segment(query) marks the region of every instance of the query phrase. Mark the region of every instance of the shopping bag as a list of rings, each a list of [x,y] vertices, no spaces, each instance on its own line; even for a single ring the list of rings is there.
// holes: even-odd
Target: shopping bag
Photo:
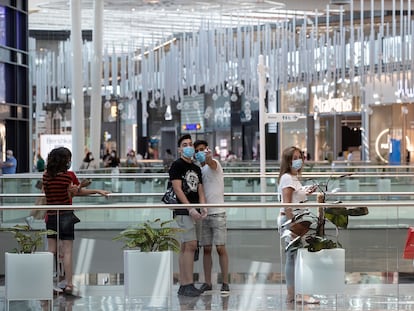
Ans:
[[[30,215],[31,216],[35,219],[39,220],[43,220],[45,218],[46,210],[31,210]],[[40,197],[36,198],[35,205],[46,205],[47,203],[45,195]]]
[[[409,227],[408,229],[406,241],[404,250],[403,257],[405,259],[414,259],[414,227]]]

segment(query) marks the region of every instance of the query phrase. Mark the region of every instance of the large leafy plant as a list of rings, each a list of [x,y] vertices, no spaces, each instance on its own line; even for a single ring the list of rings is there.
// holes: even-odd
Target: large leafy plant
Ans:
[[[2,229],[2,231],[11,232],[13,235],[19,247],[13,249],[13,252],[18,253],[32,253],[36,252],[38,248],[40,248],[43,244],[43,235],[49,235],[56,234],[56,232],[52,230],[32,230],[31,226],[25,225],[15,225],[15,227]]]
[[[324,207],[322,206],[318,208],[318,215],[314,215],[310,211],[305,210],[295,215],[292,220],[288,220],[289,229],[296,237],[288,244],[287,249],[306,248],[311,252],[316,252],[321,250],[342,247],[341,243],[339,241],[339,229],[347,229],[348,226],[349,216],[362,216],[368,214],[368,208],[363,206],[359,207],[349,208],[341,206],[335,207]],[[320,191],[317,195],[317,203],[325,203],[327,198],[328,185],[330,178],[324,187],[318,186]],[[327,224],[335,229],[335,235],[327,235],[325,228]],[[337,201],[335,202],[339,204],[343,202]],[[345,177],[346,175],[339,177]]]
[[[158,218],[153,221],[148,220],[140,225],[123,230],[120,234],[113,238],[113,240],[119,240],[124,242],[124,248],[140,248],[141,251],[146,252],[153,252],[171,250],[177,253],[180,249],[180,243],[176,238],[176,234],[183,231],[182,229],[175,227],[169,226],[173,220],[161,222],[162,221]]]

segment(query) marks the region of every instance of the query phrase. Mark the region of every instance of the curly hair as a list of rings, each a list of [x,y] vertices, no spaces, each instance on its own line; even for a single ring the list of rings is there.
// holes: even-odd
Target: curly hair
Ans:
[[[281,176],[286,173],[290,173],[292,168],[292,161],[295,151],[299,151],[301,155],[302,160],[304,160],[304,156],[302,151],[297,147],[293,146],[284,149],[282,155],[280,167],[279,176],[278,180],[280,181]]]
[[[52,177],[56,177],[58,173],[66,172],[68,169],[68,164],[71,160],[72,155],[70,150],[68,148],[64,147],[60,147],[53,149],[49,154],[47,160],[47,165],[46,169],[48,174]]]

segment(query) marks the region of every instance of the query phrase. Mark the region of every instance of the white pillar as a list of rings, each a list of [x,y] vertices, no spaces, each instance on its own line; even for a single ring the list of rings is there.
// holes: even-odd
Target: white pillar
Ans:
[[[83,86],[82,63],[82,48],[81,25],[81,11],[80,0],[71,0],[71,27],[72,63],[72,105],[71,109],[72,129],[72,169],[75,170],[79,169],[81,163],[84,156],[85,139],[84,122],[84,107]]]
[[[259,89],[259,144],[260,144],[259,148],[260,152],[259,156],[260,160],[260,181],[261,193],[266,193],[266,173],[265,134],[265,113],[266,115],[265,106],[265,97],[266,89],[265,91],[266,79],[266,69],[264,63],[264,55],[259,55],[258,71],[259,85],[258,83]],[[265,227],[266,214],[266,210],[262,208],[261,215],[261,226]],[[265,202],[266,197],[262,196],[260,201]]]
[[[94,0],[94,18],[93,41],[94,50],[93,52],[92,71],[91,75],[92,79],[91,83],[92,87],[91,94],[90,137],[90,150],[93,154],[95,159],[98,160],[100,154],[101,132],[101,119],[102,113],[101,90],[102,55],[103,43],[102,44],[103,32],[103,17],[104,1],[100,0]]]

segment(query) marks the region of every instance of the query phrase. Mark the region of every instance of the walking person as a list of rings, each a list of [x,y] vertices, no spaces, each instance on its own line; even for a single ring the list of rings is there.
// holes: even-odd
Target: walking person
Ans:
[[[205,283],[201,286],[200,290],[204,292],[212,290],[212,281],[211,277],[213,264],[212,259],[212,246],[215,245],[219,258],[219,263],[222,275],[222,279],[221,293],[225,294],[230,292],[228,281],[228,255],[226,247],[227,237],[226,214],[225,208],[209,208],[208,213],[206,218],[202,220],[201,243],[200,243],[203,248],[203,264]],[[212,152],[208,147],[208,143],[203,140],[198,140],[193,144],[196,152],[195,157],[201,166],[203,185],[207,204],[217,204],[224,203],[224,182],[223,169],[220,163],[212,157]]]
[[[193,163],[193,157],[195,152],[192,141],[191,136],[187,134],[181,137],[178,141],[178,150],[180,157],[172,163],[169,172],[169,178],[179,203],[184,204],[206,204],[203,187],[201,171],[200,167]],[[201,291],[194,286],[193,274],[194,262],[194,256],[197,245],[197,241],[195,223],[200,221],[207,216],[207,208],[197,209],[193,206],[189,206],[184,208],[174,210],[173,215],[178,227],[185,230],[179,236],[181,245],[179,255],[179,278],[180,286],[178,291],[178,295],[194,297],[201,295]]]
[[[47,205],[72,205],[72,196],[81,196],[95,194],[99,194],[103,196],[107,196],[109,192],[101,190],[88,189],[81,187],[74,173],[67,170],[71,167],[71,159],[72,155],[69,149],[63,147],[59,147],[52,150],[48,156],[46,170],[43,175],[43,189],[45,193]],[[73,272],[72,267],[73,260],[72,258],[73,252],[74,226],[79,220],[74,214],[72,209],[64,210],[55,210],[51,209],[46,211],[46,228],[57,232],[57,234],[47,236],[48,240],[48,251],[53,253],[56,257],[58,246],[58,237],[61,244],[66,287],[62,290],[70,295],[74,290],[72,279]]]
[[[308,194],[310,194],[316,190],[317,186],[314,186],[307,189],[303,187],[299,179],[304,160],[303,152],[298,147],[289,147],[284,150],[282,154],[278,183],[278,193],[281,194],[281,203],[296,203],[305,202]],[[295,279],[295,262],[297,253],[297,249],[288,249],[286,252],[285,273],[287,292],[286,302],[291,303],[296,302],[308,304],[317,304],[320,302],[314,298],[309,296],[297,297],[295,294],[295,289],[294,285]],[[281,225],[293,217],[301,209],[293,209],[289,207],[285,207],[280,209],[278,220],[280,236],[283,236],[284,231],[290,228],[287,226],[282,228]],[[285,238],[286,245],[288,245],[296,236],[292,233]]]

